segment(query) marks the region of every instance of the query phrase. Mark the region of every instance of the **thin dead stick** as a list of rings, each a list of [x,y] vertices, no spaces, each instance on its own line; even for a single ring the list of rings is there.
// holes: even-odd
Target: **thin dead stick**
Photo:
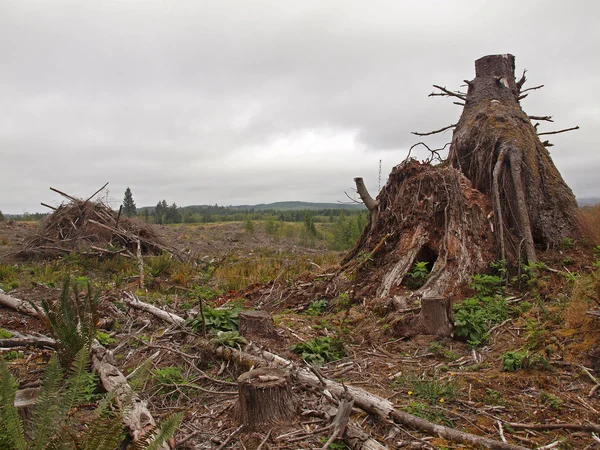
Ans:
[[[51,187],[49,189],[75,202],[76,202],[80,201],[78,199],[67,194],[55,188]]]
[[[261,442],[259,446],[258,446],[256,450],[261,450],[262,448],[269,438],[271,434],[272,430],[273,429],[270,429],[265,437]]]
[[[410,133],[419,136],[426,136],[435,134],[440,133],[452,128],[456,127],[457,124],[452,124],[450,125],[445,127],[438,130],[433,131],[425,133],[413,132]]]
[[[528,91],[531,91],[539,89],[544,87],[544,85],[539,85],[537,86],[536,86],[522,90],[521,89],[520,94],[522,94]]]
[[[225,448],[238,433],[242,430],[243,426],[244,425],[240,425],[237,429],[230,434],[226,439],[217,449],[217,450],[221,450]]]
[[[41,205],[46,207],[55,211],[58,209],[54,207],[45,203],[41,202],[40,203]]]
[[[557,134],[579,129],[579,126],[574,126],[576,127],[573,127],[556,131],[548,132],[544,132],[536,134],[539,136],[544,135],[550,135]]]
[[[144,289],[144,270],[140,239],[139,241],[139,238],[136,243],[137,243],[137,255],[136,253],[137,259],[139,278],[138,285],[140,289]]]
[[[554,430],[561,429],[577,431],[600,432],[600,425],[596,424],[583,424],[561,423],[536,424],[506,422],[504,423],[515,429],[543,430]]]
[[[109,183],[110,182],[106,182],[102,187],[95,192],[88,198],[84,201],[84,205],[95,196],[105,188]]]
[[[527,117],[531,120],[537,120],[553,122],[552,116],[537,116],[531,115]]]
[[[467,100],[466,96],[462,94],[454,92],[451,91],[443,87],[436,85],[432,86],[442,91],[444,94],[434,93],[429,94],[429,96],[440,96],[444,95],[456,97],[462,100]]]

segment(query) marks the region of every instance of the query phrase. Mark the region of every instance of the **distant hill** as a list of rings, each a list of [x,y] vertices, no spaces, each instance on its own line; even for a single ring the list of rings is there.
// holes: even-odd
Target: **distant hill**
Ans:
[[[266,210],[312,210],[335,209],[360,210],[367,208],[362,204],[330,203],[316,203],[297,201],[287,201],[285,202],[277,202],[265,204],[229,206],[233,209],[246,210],[254,209],[255,211]]]
[[[588,206],[600,204],[600,197],[589,197],[587,198],[577,198],[578,205],[581,206]]]

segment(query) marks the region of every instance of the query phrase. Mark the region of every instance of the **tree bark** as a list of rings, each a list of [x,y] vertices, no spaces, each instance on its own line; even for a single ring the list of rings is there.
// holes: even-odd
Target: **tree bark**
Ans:
[[[423,297],[421,301],[421,309],[420,320],[427,334],[431,334],[443,336],[448,336],[452,333],[453,327],[451,319],[451,314],[452,302],[450,298],[446,297]]]
[[[475,61],[476,76],[468,85],[466,105],[454,131],[449,157],[451,164],[462,172],[478,190],[492,197],[497,229],[496,237],[498,256],[516,262],[522,241],[524,246],[526,258],[530,263],[536,261],[535,246],[544,247],[558,243],[563,237],[578,237],[585,231],[574,195],[564,181],[555,166],[547,150],[539,139],[535,128],[527,115],[521,108],[519,101],[523,80],[517,83],[514,76],[515,59],[512,54],[486,56]]]
[[[275,331],[272,316],[266,312],[262,311],[244,311],[239,314],[239,332],[244,336],[272,337],[276,335]]]
[[[356,185],[357,191],[361,199],[367,208],[370,212],[374,212],[376,209],[379,203],[371,197],[364,183],[363,178],[357,176],[354,180]]]
[[[297,415],[297,407],[291,389],[289,372],[275,368],[259,368],[244,373],[238,377],[239,399],[237,413],[240,421],[246,430],[253,431],[274,426],[282,426],[292,423]]]

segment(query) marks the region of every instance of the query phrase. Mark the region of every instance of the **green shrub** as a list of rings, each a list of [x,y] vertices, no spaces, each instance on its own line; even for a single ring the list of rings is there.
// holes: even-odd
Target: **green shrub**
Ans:
[[[509,372],[514,372],[521,369],[550,369],[551,367],[548,361],[545,357],[536,354],[532,355],[527,351],[526,352],[514,351],[510,351],[501,355],[502,363],[502,370]]]
[[[242,309],[236,307],[228,309],[218,309],[207,307],[203,309],[206,330],[214,332],[223,331],[237,331],[238,329],[239,320],[238,316]],[[199,332],[203,331],[202,319],[202,315],[199,313],[196,317],[187,321],[187,325],[191,327],[194,331]]]
[[[12,337],[12,333],[7,330],[0,328],[0,339],[7,339]]]
[[[221,345],[225,345],[226,346],[235,348],[239,346],[243,346],[248,343],[246,339],[237,331],[218,331],[215,340],[215,342]]]
[[[328,337],[318,337],[308,341],[294,345],[290,349],[291,351],[300,355],[302,359],[309,363],[319,366],[327,362],[334,361],[346,356],[346,348],[341,340]]]
[[[326,299],[322,299],[320,300],[316,300],[312,302],[309,306],[306,311],[306,314],[313,316],[317,316],[322,314],[326,309],[328,305],[328,301]]]
[[[465,337],[470,345],[477,346],[481,344],[487,340],[489,327],[508,318],[508,308],[504,298],[497,296],[496,297],[468,298],[461,303],[454,306],[454,311],[455,335],[461,337]]]

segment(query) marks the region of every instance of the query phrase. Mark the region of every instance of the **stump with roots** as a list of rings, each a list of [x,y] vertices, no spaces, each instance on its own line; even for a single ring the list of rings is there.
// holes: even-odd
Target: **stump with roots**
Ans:
[[[297,415],[297,406],[291,388],[289,372],[281,369],[271,368],[259,368],[244,373],[238,377],[239,397],[239,402],[237,406],[237,417],[246,430],[251,431],[273,426],[284,426],[294,422]]]
[[[421,308],[420,321],[424,329],[426,334],[433,334],[443,336],[448,336],[452,333],[453,327],[451,319],[451,314],[452,302],[450,298],[444,297],[423,297],[421,303]]]
[[[263,311],[244,311],[239,314],[239,330],[242,335],[247,336],[253,336],[270,337],[275,335],[275,331],[271,315]]]

